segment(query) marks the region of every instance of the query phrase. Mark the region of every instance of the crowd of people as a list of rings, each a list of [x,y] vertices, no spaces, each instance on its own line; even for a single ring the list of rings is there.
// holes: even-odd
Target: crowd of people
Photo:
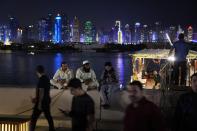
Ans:
[[[168,131],[170,130],[167,126],[163,115],[160,108],[155,104],[151,101],[147,100],[143,93],[143,84],[139,81],[133,81],[127,85],[127,91],[129,95],[131,102],[127,107],[125,111],[125,115],[123,121],[123,131]],[[69,87],[70,91],[73,96],[71,111],[60,110],[63,114],[72,118],[72,131],[93,131],[95,128],[95,108],[93,99],[89,96],[82,86],[83,84],[80,79],[76,78],[71,78],[67,85]],[[177,104],[172,123],[171,131],[196,131],[197,129],[196,123],[197,119],[197,73],[194,73],[191,77],[191,90],[187,93],[181,95],[177,103]],[[34,106],[30,124],[30,131],[35,131],[36,122],[41,113],[43,112],[45,116],[48,121],[49,127],[49,131],[55,131],[53,120],[51,116],[50,109],[50,101],[51,101],[49,93],[50,87],[50,83],[48,78],[45,74],[43,66],[37,66],[36,71],[37,75],[39,79],[36,90],[36,97],[31,100],[35,104]],[[118,82],[114,76],[111,80],[105,79],[108,81],[101,81],[104,82],[108,82],[109,86],[113,82]],[[107,66],[111,66],[110,62],[105,64],[107,72],[105,70],[103,78],[108,76],[105,76],[109,70]],[[103,87],[103,91],[107,87]]]
[[[58,89],[66,89],[68,86],[68,82],[74,77],[80,80],[82,84],[82,88],[85,92],[86,91],[94,89],[100,90],[100,92],[102,100],[102,105],[104,108],[108,108],[110,107],[110,103],[111,95],[119,86],[116,72],[114,68],[113,67],[111,62],[106,62],[104,66],[104,69],[99,80],[97,80],[96,75],[94,71],[91,67],[90,62],[87,60],[86,60],[82,62],[82,66],[81,67],[77,69],[75,77],[73,71],[73,70],[69,68],[68,64],[66,62],[62,62],[61,65],[62,66],[58,69],[53,77],[54,78],[50,80],[51,85]]]
[[[94,70],[92,69],[88,60],[84,60],[80,68],[76,70],[76,74],[74,77],[73,71],[68,67],[67,63],[63,62],[61,64],[61,68],[57,70],[52,80],[49,80],[45,74],[44,67],[40,65],[36,67],[36,72],[39,79],[36,90],[36,94],[32,101],[35,105],[34,106],[30,124],[30,131],[35,131],[36,122],[42,111],[48,121],[49,127],[49,131],[55,131],[53,120],[51,116],[50,109],[50,101],[51,101],[49,93],[50,88],[50,84],[59,89],[68,88],[73,96],[71,111],[65,111],[61,109],[60,110],[63,114],[72,118],[72,131],[93,131],[95,128],[95,111],[94,102],[92,98],[87,94],[87,90],[96,89],[100,90],[102,100],[102,104],[105,108],[110,106],[110,100],[111,94],[115,91],[118,84],[117,76],[111,62],[106,62],[104,66],[104,70],[99,81],[97,79]],[[141,82],[136,80],[131,82],[127,86],[127,91],[129,95],[131,102],[126,108],[124,117],[123,122],[123,131],[197,131],[197,73],[194,73],[191,77],[191,87],[190,91],[180,96],[178,101],[176,107],[173,117],[172,123],[170,129],[166,124],[167,122],[165,121],[163,113],[159,107],[151,101],[147,100],[143,93],[143,86]],[[188,53],[188,49],[185,49],[186,53],[180,54],[176,53],[178,50],[175,44],[175,56],[177,55],[178,62],[176,66],[182,68],[181,70],[186,69],[181,65],[185,65],[183,61],[178,58],[179,57],[182,57]],[[184,71],[175,70],[182,74],[181,79],[181,83],[185,85],[185,81],[182,81],[185,76]],[[183,45],[184,43],[181,39],[180,44],[184,48],[188,47]],[[177,84],[177,78],[174,83]],[[182,36],[178,37],[182,39]]]

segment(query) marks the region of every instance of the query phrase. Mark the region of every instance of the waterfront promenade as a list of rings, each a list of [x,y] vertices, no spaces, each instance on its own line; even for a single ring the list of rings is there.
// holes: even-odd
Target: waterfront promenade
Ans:
[[[35,88],[25,87],[26,88],[14,87],[1,87],[0,90],[0,104],[1,106],[0,111],[0,115],[6,117],[4,116],[13,117],[30,118],[32,111],[33,104],[31,103],[31,99],[35,93]],[[119,131],[121,125],[122,119],[124,114],[122,109],[120,103],[117,103],[117,99],[115,105],[112,110],[105,110],[100,108],[100,96],[98,92],[99,91],[92,90],[94,91],[89,91],[88,93],[93,99],[95,103],[96,117],[99,130],[100,129],[104,128],[105,129],[112,129],[116,130],[117,128]],[[69,117],[66,117],[57,109],[60,108],[64,110],[70,110],[71,106],[72,98],[73,96],[71,95],[69,90],[63,90],[51,89],[51,90],[50,94],[52,99],[51,106],[51,110],[54,121],[56,128],[60,129],[71,128],[71,122]],[[38,130],[44,129],[48,126],[46,121],[42,115],[37,124],[38,128]],[[120,98],[121,97],[116,97],[116,99]],[[118,95],[117,93],[116,96]]]
[[[104,109],[100,107],[100,96],[97,90],[93,90],[87,92],[93,99],[95,103],[96,116],[97,124],[97,129],[100,131],[122,131],[122,125],[124,114],[124,110],[129,103],[130,103],[127,92],[123,90],[124,91],[119,90],[113,93],[111,100],[111,105],[110,109]],[[0,89],[0,117],[2,116],[26,118],[30,118],[32,111],[33,104],[31,103],[31,99],[35,93],[35,88],[31,87],[5,87],[1,86]],[[59,108],[66,110],[70,110],[71,106],[72,98],[73,96],[71,95],[69,90],[63,90],[51,89],[50,95],[52,99],[51,106],[51,110],[55,125],[58,131],[67,130],[71,129],[71,120],[69,117],[65,117],[58,109]],[[144,90],[144,93],[147,98],[155,103],[162,108],[165,106],[169,108],[174,107],[174,103],[176,103],[176,100],[181,92],[175,92],[167,93],[165,97],[172,100],[168,101],[166,98],[167,105],[161,103],[162,93],[160,90]],[[47,122],[43,115],[42,115],[37,124],[37,131],[47,131],[48,127]]]

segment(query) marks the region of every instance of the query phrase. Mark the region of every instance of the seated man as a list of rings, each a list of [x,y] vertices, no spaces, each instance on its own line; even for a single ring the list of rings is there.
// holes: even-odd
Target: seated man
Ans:
[[[93,69],[91,69],[90,64],[88,60],[84,60],[86,61],[83,61],[83,63],[82,67],[78,68],[76,72],[76,78],[80,79],[80,80],[83,84],[82,83],[82,87],[86,92],[88,88],[90,83],[95,85],[93,86],[98,88],[99,86],[99,84],[96,78],[96,75]]]
[[[118,82],[117,78],[116,73],[111,63],[112,62],[106,62],[104,68],[104,70],[101,76],[101,81],[100,79],[101,83],[100,82],[101,86],[101,90],[100,91],[103,98],[102,103],[102,104],[104,108],[108,108],[110,105],[110,100],[113,92],[116,92],[114,91],[118,89],[116,88],[120,86],[118,86]]]
[[[55,74],[53,78],[53,79],[50,80],[50,83],[54,86],[59,89],[66,88],[68,83],[70,80],[71,79],[73,78],[73,74],[72,70],[69,69],[67,64],[64,62],[61,63],[61,68],[58,69]]]
[[[151,59],[148,64],[146,68],[146,73],[145,71],[146,79],[147,79],[146,82],[145,87],[149,89],[156,88],[157,86],[158,84],[159,86],[160,80],[160,75],[159,77],[160,67],[161,61],[158,59],[153,59],[153,60]]]

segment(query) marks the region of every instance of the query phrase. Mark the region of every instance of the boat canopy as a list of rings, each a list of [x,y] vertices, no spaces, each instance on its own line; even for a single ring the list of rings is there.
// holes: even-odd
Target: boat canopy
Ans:
[[[146,49],[138,51],[137,51],[131,54],[128,55],[132,57],[134,58],[138,58],[153,59],[168,59],[169,55],[170,49]],[[190,50],[188,56],[187,54],[187,59],[197,59],[197,52],[195,51]]]

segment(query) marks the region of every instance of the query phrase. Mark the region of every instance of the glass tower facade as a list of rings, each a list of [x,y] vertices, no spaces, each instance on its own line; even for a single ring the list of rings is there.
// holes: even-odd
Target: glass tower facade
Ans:
[[[89,43],[93,42],[93,38],[92,31],[93,28],[92,23],[91,21],[86,21],[85,23],[84,30],[85,42],[88,43]]]
[[[55,18],[55,22],[54,35],[54,42],[57,43],[61,43],[62,41],[62,35],[61,37],[62,31],[62,19],[60,15],[58,14]]]

